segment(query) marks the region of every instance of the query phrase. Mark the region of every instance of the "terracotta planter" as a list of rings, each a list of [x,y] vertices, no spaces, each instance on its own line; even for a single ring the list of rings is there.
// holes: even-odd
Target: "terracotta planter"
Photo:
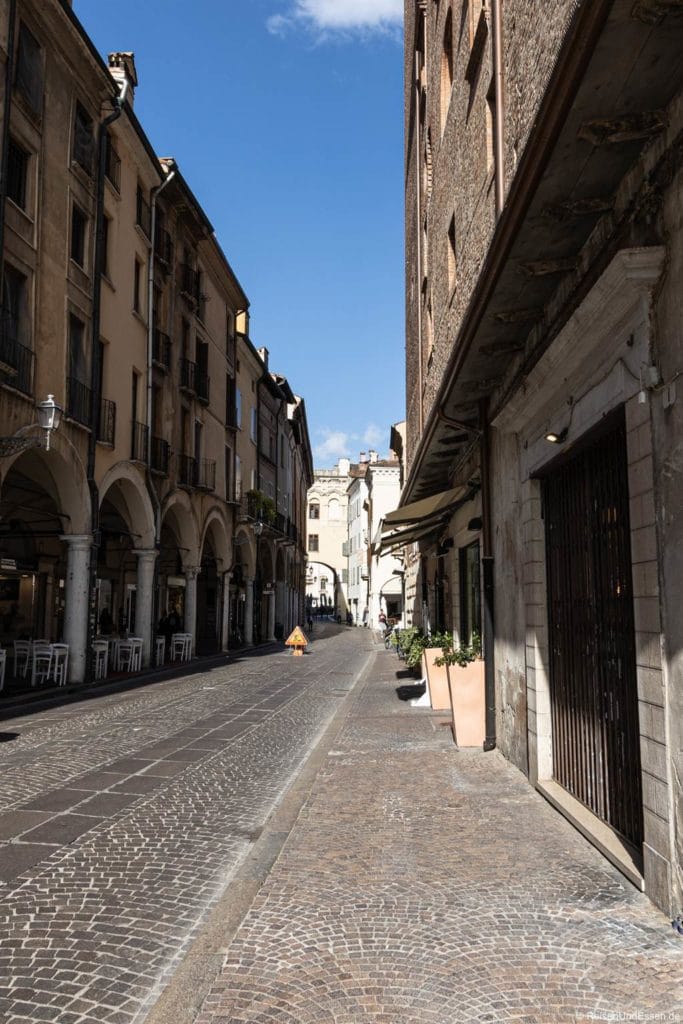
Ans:
[[[451,701],[449,687],[448,666],[435,666],[435,660],[443,656],[442,648],[428,648],[424,651],[422,661],[423,675],[428,681],[429,692],[431,696],[431,706],[433,710],[451,710]]]
[[[449,666],[448,671],[453,730],[455,742],[460,747],[482,747],[485,739],[485,685],[484,660],[478,659],[464,666]]]

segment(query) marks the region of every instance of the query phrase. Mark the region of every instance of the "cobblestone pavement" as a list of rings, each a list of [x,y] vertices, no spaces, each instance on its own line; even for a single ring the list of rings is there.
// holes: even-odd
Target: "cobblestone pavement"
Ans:
[[[378,650],[375,672],[358,694],[275,865],[229,945],[222,970],[196,1019],[196,1024],[436,1024],[511,1021],[538,1024],[594,1020],[683,1021],[683,940],[673,934],[668,921],[557,814],[497,752],[456,751],[442,717],[401,703],[396,698],[395,658]]]
[[[261,831],[267,819],[351,689],[370,653],[371,639],[367,633],[330,628],[301,660],[281,651],[236,661],[211,671],[37,713],[3,723],[0,739],[0,1022],[7,1023],[56,1021],[60,1024],[127,1024],[144,1019],[148,1005],[171,973]]]

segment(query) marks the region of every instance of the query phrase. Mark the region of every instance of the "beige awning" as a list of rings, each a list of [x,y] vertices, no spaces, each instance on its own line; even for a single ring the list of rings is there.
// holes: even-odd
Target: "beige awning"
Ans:
[[[467,492],[467,487],[462,486],[439,493],[404,506],[389,513],[384,518],[384,529],[386,533],[386,526],[395,526],[413,524],[418,525],[420,521],[445,513],[465,496]]]
[[[398,547],[413,543],[421,539],[434,532],[437,527],[441,525],[443,519],[440,517],[430,519],[425,523],[411,525],[404,529],[399,530],[395,529],[390,532],[383,533],[377,553],[383,554]]]

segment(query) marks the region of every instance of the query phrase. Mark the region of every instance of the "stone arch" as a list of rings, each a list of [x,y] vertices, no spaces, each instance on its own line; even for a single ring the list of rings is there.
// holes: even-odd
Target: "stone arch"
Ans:
[[[127,523],[136,548],[153,548],[155,543],[155,528],[154,513],[147,488],[137,469],[127,463],[120,463],[107,472],[100,485],[100,510],[105,501],[109,501]]]
[[[60,511],[64,513],[64,533],[85,534],[90,532],[92,524],[90,495],[85,467],[76,449],[66,437],[53,431],[48,452],[41,448],[35,448],[1,460],[0,487],[4,487],[5,481],[14,469],[35,479]],[[39,435],[39,429],[35,427],[17,432],[17,437]]]
[[[200,559],[208,537],[210,537],[216,557],[224,570],[231,564],[231,548],[228,531],[223,513],[217,505],[209,510],[204,522],[199,545]]]
[[[162,507],[161,522],[162,531],[165,526],[170,529],[174,536],[181,554],[182,564],[187,567],[198,565],[200,557],[199,538],[199,530],[195,514],[189,497],[184,490],[173,491]]]
[[[237,531],[235,536],[233,562],[239,562],[242,566],[245,577],[253,578],[255,574],[256,554],[256,547],[253,535],[246,527],[240,526]]]

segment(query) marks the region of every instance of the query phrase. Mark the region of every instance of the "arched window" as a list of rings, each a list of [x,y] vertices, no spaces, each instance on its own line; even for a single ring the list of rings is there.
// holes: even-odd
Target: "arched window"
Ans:
[[[453,79],[453,26],[451,9],[449,10],[446,19],[443,41],[441,63],[441,88],[440,99],[441,129],[442,135],[445,128],[450,101]]]
[[[329,500],[328,507],[328,518],[331,520],[339,520],[341,518],[340,503],[338,499],[334,498]]]

